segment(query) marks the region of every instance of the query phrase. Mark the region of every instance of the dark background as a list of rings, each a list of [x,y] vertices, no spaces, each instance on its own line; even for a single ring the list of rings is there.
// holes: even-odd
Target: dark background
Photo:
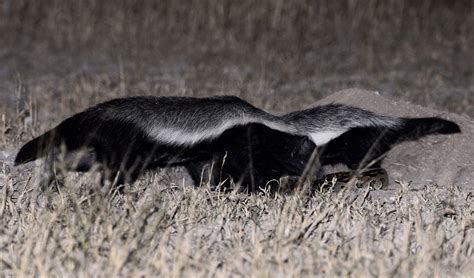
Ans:
[[[397,0],[287,1],[272,0],[252,1],[171,0],[165,1],[126,1],[2,0],[0,4],[0,110],[3,114],[18,113],[27,108],[39,111],[39,119],[52,118],[56,122],[66,115],[98,102],[114,97],[140,94],[163,95],[193,95],[236,94],[257,105],[277,113],[303,108],[333,91],[354,87],[381,91],[381,95],[474,116],[473,62],[474,58],[474,22],[473,1],[424,0],[420,1]]]

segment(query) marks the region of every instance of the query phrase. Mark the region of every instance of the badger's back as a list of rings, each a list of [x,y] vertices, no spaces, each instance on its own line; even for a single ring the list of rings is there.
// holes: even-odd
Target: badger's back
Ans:
[[[454,122],[437,117],[425,118],[398,118],[379,115],[372,112],[355,107],[339,104],[330,104],[301,111],[297,111],[284,116],[285,120],[295,125],[300,129],[306,129],[317,145],[321,146],[321,163],[326,164],[334,164],[343,163],[352,168],[364,167],[374,161],[378,160],[396,144],[406,141],[419,139],[425,136],[437,134],[451,134],[460,132],[459,126]]]
[[[251,123],[261,123],[279,131],[292,133],[296,130],[279,118],[263,111],[236,97],[225,96],[205,98],[175,97],[160,97],[146,96],[116,99],[99,104],[73,116],[65,120],[55,127],[25,144],[20,150],[16,159],[16,164],[22,164],[36,159],[43,156],[63,143],[69,151],[85,146],[99,146],[103,149],[123,148],[138,142],[151,142],[168,146],[176,146],[189,147],[206,140],[212,140],[230,128]]]

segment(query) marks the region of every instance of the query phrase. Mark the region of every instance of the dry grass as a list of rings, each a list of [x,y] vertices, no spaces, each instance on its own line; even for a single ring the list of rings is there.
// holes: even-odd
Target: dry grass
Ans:
[[[11,165],[12,156],[20,144],[51,127],[66,116],[106,99],[130,95],[191,95],[234,94],[270,111],[281,113],[302,108],[334,90],[355,86],[391,92],[396,96],[422,104],[474,115],[472,52],[474,16],[472,1],[384,1],[383,5],[376,1],[162,1],[35,1],[5,0],[0,3],[0,116],[0,276],[104,276],[119,275],[149,276],[154,273],[169,276],[315,276],[472,276],[474,261],[473,195],[464,188],[430,184],[420,191],[401,181],[392,191],[355,189],[340,192],[324,191],[310,194],[261,195],[219,194],[208,189],[192,187],[180,168],[149,173],[127,188],[125,194],[100,193],[94,174],[70,174],[64,187],[57,192],[39,192],[35,185],[38,168],[31,166],[15,168]]]
[[[452,189],[448,203],[444,203],[445,196],[441,187],[431,186],[420,192],[411,192],[403,185],[391,198],[378,200],[367,190],[340,192],[322,191],[309,195],[256,195],[220,194],[204,188],[194,188],[185,184],[172,184],[160,173],[148,175],[129,188],[125,194],[101,194],[89,177],[74,175],[59,193],[38,192],[31,183],[12,183],[9,175],[7,185],[3,187],[0,199],[0,267],[2,275],[27,275],[60,276],[72,274],[92,276],[125,275],[207,276],[211,275],[226,276],[231,275],[260,277],[277,275],[292,276],[310,275],[397,276],[468,276],[473,270],[473,196],[467,196],[461,189]]]
[[[156,46],[173,37],[175,41],[186,40],[187,42],[212,41],[216,43],[215,48],[234,45],[238,46],[242,42],[251,43],[268,41],[275,47],[285,50],[301,50],[319,45],[338,42],[349,42],[356,44],[363,42],[379,45],[390,45],[401,38],[420,41],[424,39],[454,45],[463,49],[468,48],[468,41],[456,39],[469,37],[473,18],[471,1],[422,0],[417,2],[390,0],[384,2],[351,0],[337,1],[315,1],[297,0],[293,1],[251,0],[236,1],[226,0],[219,1],[211,0],[198,1],[178,0],[148,1],[139,0],[123,1],[101,1],[95,0],[77,1],[46,0],[41,2],[21,0],[5,0],[0,7],[0,27],[8,41],[15,44],[27,44],[33,41],[47,47],[58,49],[83,47],[89,44],[133,47],[144,43],[148,46]]]

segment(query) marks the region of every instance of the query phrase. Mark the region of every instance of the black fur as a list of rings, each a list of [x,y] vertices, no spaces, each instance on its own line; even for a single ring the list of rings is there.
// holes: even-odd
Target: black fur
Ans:
[[[152,167],[164,167],[178,165],[197,159],[207,159],[210,154],[201,154],[193,149],[174,147],[151,140],[142,130],[131,123],[111,120],[101,121],[95,118],[93,113],[83,112],[65,120],[55,128],[25,144],[19,151],[15,160],[15,165],[22,164],[44,156],[53,150],[64,146],[67,153],[83,148],[89,148],[93,150],[96,162],[103,165],[105,178],[111,181],[117,179],[118,183],[135,181],[145,169]],[[79,163],[76,168],[70,170],[87,170],[92,166]]]
[[[274,130],[260,124],[250,124],[235,127],[223,133],[218,139],[211,143],[212,148],[210,151],[214,152],[214,157],[218,158],[215,162],[218,167],[222,165],[221,171],[220,175],[228,176],[248,190],[254,191],[263,186],[268,182],[272,180],[277,180],[283,176],[300,176],[303,172],[312,153],[316,146],[312,142],[308,137],[293,135]]]

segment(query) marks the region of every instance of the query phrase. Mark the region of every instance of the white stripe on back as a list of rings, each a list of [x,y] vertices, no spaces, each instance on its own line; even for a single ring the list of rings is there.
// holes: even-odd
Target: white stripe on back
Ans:
[[[336,138],[342,134],[347,131],[347,129],[343,129],[341,130],[332,130],[318,131],[310,133],[310,137],[313,142],[318,146],[319,146],[323,145]]]

